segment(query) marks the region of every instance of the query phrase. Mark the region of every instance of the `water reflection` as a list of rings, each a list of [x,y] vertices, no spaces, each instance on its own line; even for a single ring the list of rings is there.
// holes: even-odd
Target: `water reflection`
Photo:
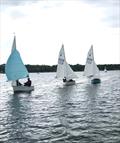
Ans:
[[[25,94],[15,94],[11,95],[11,98],[9,102],[8,113],[9,111],[7,121],[9,123],[6,123],[10,126],[8,127],[9,133],[9,141],[11,142],[15,140],[20,142],[21,141],[26,141],[25,136],[25,132],[26,126],[25,122],[26,118],[27,118],[25,113],[28,112],[28,106],[25,105],[28,105],[24,99],[23,101],[23,96],[28,96],[27,94],[23,95]]]
[[[73,97],[76,92],[76,86],[65,86],[61,88],[58,88],[57,91],[57,96],[58,94],[57,98],[58,96],[57,103],[58,108],[59,106],[58,110],[59,114],[57,117],[58,121],[59,119],[58,125],[53,127],[54,131],[54,139],[52,140],[56,141],[58,141],[57,139],[55,140],[55,138],[57,138],[60,139],[61,142],[63,142],[69,138],[70,134],[70,127],[71,129],[70,124],[71,124],[70,122],[70,118],[72,119],[74,115],[72,114],[71,114],[74,107],[73,108],[74,104],[72,100]],[[58,138],[57,134],[59,133],[59,138]],[[53,132],[52,133],[53,135]]]
[[[99,91],[100,85],[99,84],[93,85],[88,85],[88,83],[85,87],[85,91],[86,91],[85,95],[87,99],[88,105],[89,107],[87,108],[95,108],[95,107],[97,103],[96,104],[97,100],[98,96],[99,98]]]
[[[85,89],[86,91],[86,96],[85,94],[86,98],[86,102],[85,100],[86,106],[87,116],[85,117],[89,119],[89,121],[94,122],[92,121],[97,121],[96,116],[96,114],[97,116],[96,111],[98,111],[99,106],[98,108],[99,95],[99,91],[100,85],[99,84],[97,85],[86,85]],[[85,120],[87,120],[86,118]]]

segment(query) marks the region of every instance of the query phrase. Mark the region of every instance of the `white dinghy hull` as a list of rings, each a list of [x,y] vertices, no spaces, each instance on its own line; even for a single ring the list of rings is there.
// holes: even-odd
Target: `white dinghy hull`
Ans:
[[[13,88],[14,93],[17,92],[30,92],[34,90],[34,86],[29,86],[31,87],[27,86],[12,86]]]

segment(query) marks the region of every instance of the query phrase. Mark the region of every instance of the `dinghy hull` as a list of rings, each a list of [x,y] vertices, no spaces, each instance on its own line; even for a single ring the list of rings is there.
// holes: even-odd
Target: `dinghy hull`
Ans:
[[[95,78],[91,80],[92,85],[93,84],[97,84],[101,83],[101,80],[99,78]]]
[[[13,88],[14,93],[17,92],[30,92],[34,90],[34,86],[29,86],[31,87],[27,86],[12,86]]]

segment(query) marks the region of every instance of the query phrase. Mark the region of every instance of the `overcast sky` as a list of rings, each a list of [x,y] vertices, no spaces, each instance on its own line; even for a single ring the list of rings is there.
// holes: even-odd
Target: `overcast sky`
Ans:
[[[58,56],[60,48],[64,44],[66,59],[69,64],[85,64],[86,60],[87,53],[92,43],[93,44],[95,60],[97,64],[116,64],[120,63],[120,4],[120,0],[57,0],[0,0],[0,64],[6,63],[8,57],[11,51],[14,33],[16,34],[16,39],[17,47],[25,64],[40,64],[52,65],[57,64]]]

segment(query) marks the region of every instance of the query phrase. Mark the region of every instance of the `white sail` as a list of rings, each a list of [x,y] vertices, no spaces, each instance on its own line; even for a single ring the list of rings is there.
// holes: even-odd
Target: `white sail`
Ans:
[[[77,77],[73,71],[68,63],[66,61],[64,68],[64,78],[65,76],[67,80],[69,80]]]
[[[64,76],[64,71],[65,61],[66,59],[65,58],[64,45],[62,45],[62,48],[60,50],[58,59],[57,72],[57,78],[63,78]]]
[[[84,75],[86,75],[88,77],[99,77],[99,70],[94,60],[93,47],[92,45],[88,53],[85,67],[84,71]]]
[[[62,47],[59,53],[58,63],[57,68],[57,78],[59,78],[63,79],[65,76],[67,80],[74,78],[76,78],[77,77],[73,71],[70,66],[66,61],[64,47],[64,45],[62,45]]]

